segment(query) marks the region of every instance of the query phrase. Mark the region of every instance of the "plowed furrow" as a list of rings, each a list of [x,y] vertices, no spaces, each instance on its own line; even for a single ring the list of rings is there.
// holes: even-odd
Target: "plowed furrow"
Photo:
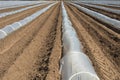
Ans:
[[[107,5],[97,4],[93,4],[96,5],[101,6],[109,8],[116,9],[120,10],[120,7],[111,6]]]
[[[92,19],[89,18],[91,17],[86,17],[88,16],[81,13],[82,12],[77,11],[77,8],[76,11],[73,12],[78,12],[76,13],[78,17],[79,16],[80,16],[79,20],[81,21],[82,25],[84,25],[84,26],[89,33],[89,35],[90,33],[92,37],[93,35],[93,38],[102,49],[105,54],[106,52],[106,54],[108,57],[114,64],[115,65],[118,67],[120,66],[119,62],[120,58],[119,56],[120,52],[119,54],[120,50],[119,48],[120,46],[120,41],[118,36],[118,40],[113,40],[115,39],[109,36],[114,36],[115,38],[115,35],[109,35],[108,32],[109,34],[108,30],[104,31],[102,27],[106,27],[104,25],[100,25],[99,23]],[[73,9],[75,10],[75,8]]]
[[[49,59],[53,46],[56,35],[56,32],[57,28],[56,30],[57,21],[59,13],[59,7],[58,5],[53,7],[56,9],[54,9],[52,14],[50,15],[49,19],[46,20],[37,34],[28,46],[28,47],[25,48],[22,53],[16,60],[14,63],[8,70],[5,74],[2,80],[17,80],[15,79],[20,80],[29,80],[33,79],[33,80],[35,79],[44,80],[48,72],[48,65]]]
[[[35,27],[37,24],[42,25],[45,21],[47,19],[48,16],[50,11],[51,11],[52,9],[48,12],[48,11],[47,12],[39,17],[38,17],[38,20],[37,19],[32,21],[32,22],[24,26],[18,30],[10,34],[10,35],[9,35],[5,38],[6,39],[0,40],[0,50],[2,54],[4,51],[2,51],[8,49],[8,47],[11,47],[15,43],[21,39],[23,39],[24,35],[28,35],[31,29],[33,32],[34,28],[37,28],[37,27]],[[42,17],[44,17],[42,18]],[[38,20],[40,20],[38,21]],[[35,30],[36,30],[36,29]],[[8,40],[9,40],[9,41]]]
[[[2,48],[3,48],[2,46],[4,46],[4,48],[1,52],[0,59],[1,59],[0,62],[0,72],[1,70],[0,75],[2,77],[6,71],[13,63],[17,58],[18,57],[19,57],[21,53],[22,55],[23,50],[29,45],[36,35],[41,28],[43,24],[44,24],[46,20],[50,15],[53,10],[53,8],[51,8],[51,9],[46,12],[46,13],[42,15],[37,19],[28,25],[24,26],[24,29],[21,29],[13,33],[4,39],[5,40],[0,41],[2,45],[1,47]],[[15,39],[17,40],[12,40]],[[6,43],[8,44],[3,44]]]
[[[0,18],[0,28],[2,28],[6,26],[7,25],[9,25],[20,20],[24,19],[26,17],[31,15],[37,11],[42,9],[43,8],[47,6],[48,5],[41,5],[41,6],[30,9],[23,11],[22,12],[11,15],[5,16],[7,17]]]
[[[60,80],[61,76],[60,78],[59,69],[59,64],[62,54],[61,55],[62,51],[62,45],[61,47],[62,41],[61,37],[62,29],[61,31],[62,27],[62,15],[61,6],[60,8],[59,17],[58,18],[58,22],[56,28],[57,28],[56,32],[56,36],[54,41],[54,45],[49,59],[49,65],[48,63],[49,68],[48,66],[49,70],[48,73],[46,77],[46,80]]]
[[[114,19],[120,20],[120,14],[115,14],[115,13],[104,10],[93,7],[92,7],[85,5],[80,4],[80,5],[89,9],[100,13],[110,17]]]
[[[29,23],[5,37],[4,39],[0,39],[0,80],[61,80],[62,78],[59,71],[60,67],[60,61],[63,56],[62,53],[63,48],[62,43],[63,45],[62,38],[62,13],[61,2],[59,2],[53,6],[45,12],[35,19]],[[83,12],[79,9],[71,4],[64,2],[65,7],[72,25],[76,31],[78,39],[79,39],[82,46],[83,53],[85,53],[90,59],[95,70],[95,71],[101,80],[120,80],[120,48],[120,34],[119,30],[111,25],[104,22],[91,16],[88,14]],[[42,9],[45,7],[49,5],[47,3],[46,5],[42,5],[38,7],[32,8],[28,10],[1,18],[0,19],[0,28],[2,28],[5,26],[13,23],[23,19],[33,14],[37,11]],[[95,8],[82,5],[82,6],[110,17],[119,20],[119,16],[115,14]],[[23,7],[12,8],[3,10],[2,12],[20,9],[28,6],[21,6]],[[98,4],[93,4],[96,5]],[[104,5],[99,5],[102,6]],[[107,7],[109,6],[104,6]],[[112,7],[115,8],[117,7]],[[66,72],[65,73],[67,76]]]
[[[0,10],[0,13],[8,12],[17,10],[30,6],[34,6],[32,5],[27,5],[29,6],[24,6],[12,8],[8,8]]]
[[[98,74],[101,79],[102,80],[114,80],[119,79],[119,72],[118,72],[116,67],[112,61],[111,63],[111,61],[106,54],[98,43],[100,41],[95,40],[94,36],[95,38],[95,36],[90,34],[90,33],[93,29],[94,30],[93,28],[92,30],[90,28],[89,30],[89,32],[86,26],[88,24],[84,22],[82,21],[84,20],[80,20],[81,16],[79,16],[83,14],[81,14],[75,10],[75,7],[74,10],[72,6],[71,8],[73,9],[71,9],[67,7],[66,7],[71,20],[79,36],[80,40],[81,40],[84,47],[84,49],[85,53],[89,56],[92,61],[95,68]],[[93,26],[91,26],[88,27],[91,28]],[[87,22],[87,18],[86,21]],[[96,34],[95,32],[94,34]],[[115,74],[117,75],[114,75]]]

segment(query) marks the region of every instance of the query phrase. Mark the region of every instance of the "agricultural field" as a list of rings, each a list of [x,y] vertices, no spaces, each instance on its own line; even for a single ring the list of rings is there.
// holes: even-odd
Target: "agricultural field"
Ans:
[[[120,80],[120,1],[0,1],[0,80]]]

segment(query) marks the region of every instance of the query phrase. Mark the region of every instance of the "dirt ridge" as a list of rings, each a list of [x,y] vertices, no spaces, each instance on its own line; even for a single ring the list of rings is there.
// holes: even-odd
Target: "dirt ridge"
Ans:
[[[92,61],[95,68],[98,74],[101,79],[102,80],[109,80],[113,79],[111,80],[117,80],[115,79],[119,80],[119,73],[114,65],[107,57],[101,48],[96,42],[86,29],[84,25],[84,28],[82,23],[81,25],[82,22],[79,21],[79,16],[76,15],[77,12],[75,10],[75,13],[67,7],[66,6],[69,15],[74,27],[75,27],[76,30],[79,36],[80,40],[81,40],[84,47],[83,50],[84,48],[85,53],[89,56]]]

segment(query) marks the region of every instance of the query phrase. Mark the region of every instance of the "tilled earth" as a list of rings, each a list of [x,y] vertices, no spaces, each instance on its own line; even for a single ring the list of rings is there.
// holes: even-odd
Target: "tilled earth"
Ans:
[[[13,11],[17,10],[31,6],[35,5],[37,4],[31,4],[33,5],[29,5],[25,6],[27,5],[23,6],[22,6],[10,8],[1,9],[0,12],[1,13],[3,13]]]
[[[114,19],[120,20],[120,14],[119,14],[112,12],[111,12],[104,10],[93,7],[88,6],[86,5],[80,4],[80,5],[89,9],[100,13],[110,17]],[[115,9],[117,10],[116,7]]]
[[[28,24],[16,31],[12,33],[8,36],[0,41],[0,80],[61,80],[61,77],[59,73],[59,63],[62,56],[62,16],[61,3],[58,3],[52,7],[43,14]],[[109,27],[107,25],[96,20],[90,16],[77,9],[76,7],[66,3],[65,6],[71,21],[78,35],[80,41],[82,42],[83,48],[84,53],[88,55],[92,62],[96,72],[100,78],[102,80],[120,80],[120,34],[116,31]],[[5,17],[0,19],[0,28],[2,28],[7,25],[25,18],[26,17],[47,6],[48,5],[43,5],[41,6],[12,15],[8,16]],[[111,14],[112,16],[112,13],[108,13]]]

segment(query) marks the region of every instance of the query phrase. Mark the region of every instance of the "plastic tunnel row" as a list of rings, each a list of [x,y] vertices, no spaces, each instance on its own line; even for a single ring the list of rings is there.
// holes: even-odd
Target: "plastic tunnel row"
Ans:
[[[104,0],[106,1],[102,1],[92,0],[94,1],[88,0],[90,1],[86,0],[87,1],[83,0],[85,1],[80,1],[80,2],[92,4],[98,4],[110,6],[114,6],[118,7],[120,3],[120,1],[116,1],[118,0],[115,1],[110,0],[112,1],[108,1]],[[77,1],[76,0],[76,2],[77,2]]]
[[[117,14],[120,14],[120,10],[108,8],[101,6],[94,5],[81,3],[77,3],[77,4],[81,4],[91,7],[104,10],[110,12]]]
[[[19,1],[13,1],[15,2],[11,1],[7,2],[8,1],[0,1],[1,6],[0,4],[0,10],[10,8],[15,8],[25,6],[34,5],[42,3],[45,3],[47,1],[31,1],[33,2],[29,1],[23,1],[25,2]]]
[[[60,71],[62,75],[62,80],[100,80],[97,75],[96,72],[95,72],[91,62],[88,57],[84,54],[82,50],[82,46],[77,36],[76,32],[72,26],[72,25],[71,21],[70,21],[64,6],[63,1],[62,4],[62,19],[63,17],[62,26],[62,30],[63,34],[62,38],[63,42],[62,40],[63,44],[63,55],[64,55],[62,59],[61,60],[61,64]]]
[[[70,3],[75,6],[82,11],[91,16],[97,19],[110,25],[119,30],[120,30],[120,21],[115,19],[113,19],[109,17],[94,11],[88,9],[76,4]]]
[[[49,2],[47,2],[43,4],[42,3],[40,4],[31,6],[17,10],[15,11],[7,12],[0,14],[0,18],[10,15],[18,13],[32,8],[37,7],[41,5],[49,4]]]
[[[89,2],[82,2],[82,3],[95,5],[99,6],[104,5],[102,6],[114,7],[120,8],[120,6],[119,5],[111,4],[98,3],[92,2],[93,1]],[[119,2],[116,3],[119,4],[120,4],[120,0]],[[108,1],[107,0],[107,2],[108,2]]]
[[[51,4],[45,8],[41,9],[43,10],[38,11],[30,16],[27,17],[22,20],[21,20],[10,25],[5,26],[4,28],[0,29],[0,39],[4,38],[11,33],[16,30],[22,27],[27,24],[33,20],[46,11],[51,7],[57,3],[52,3],[54,4]]]

